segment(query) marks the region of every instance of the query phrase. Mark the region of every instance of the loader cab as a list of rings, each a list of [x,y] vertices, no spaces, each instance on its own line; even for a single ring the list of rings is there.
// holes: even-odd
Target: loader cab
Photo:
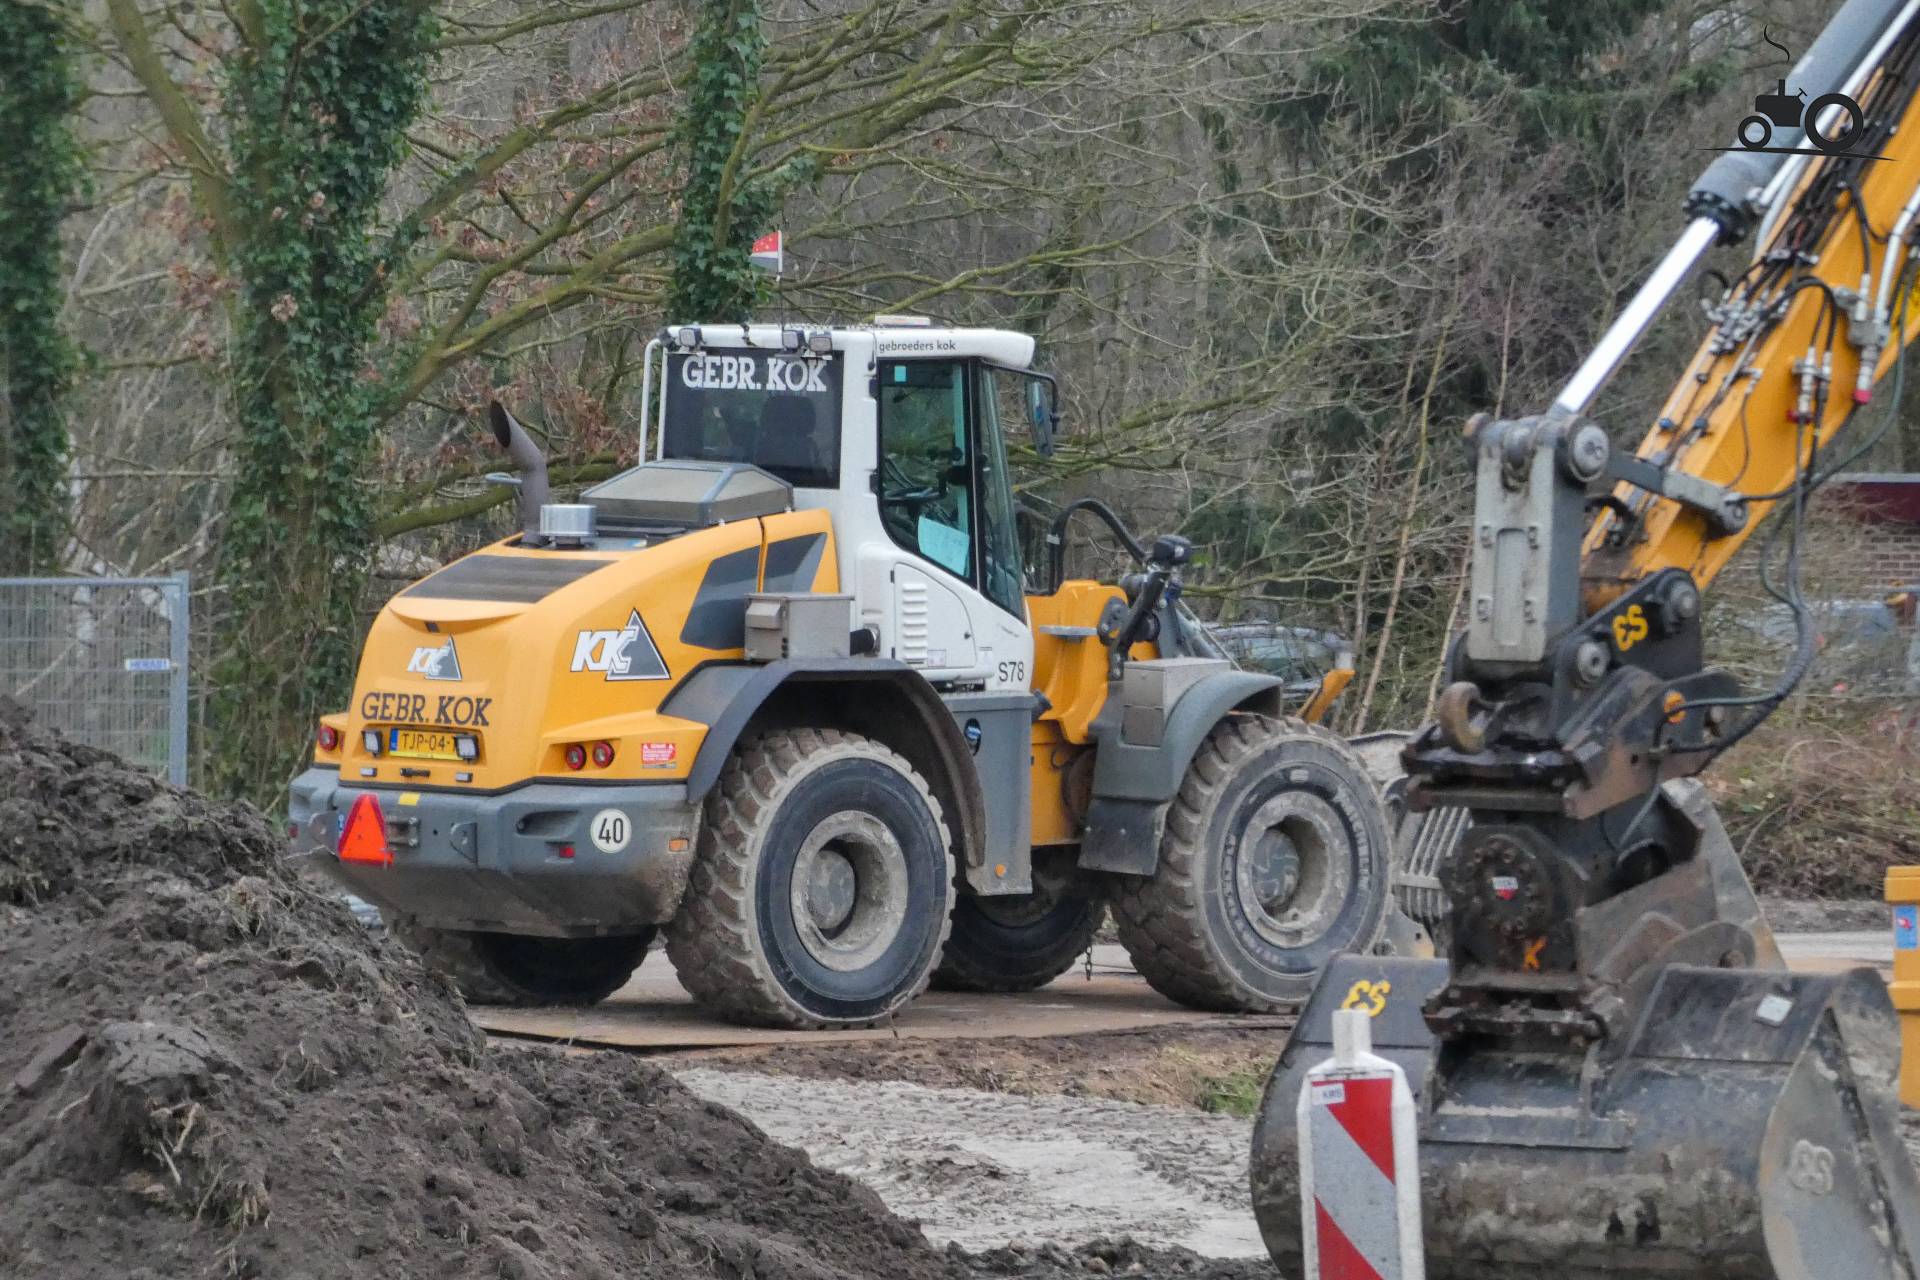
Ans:
[[[1032,372],[1033,338],[1005,331],[880,323],[829,329],[772,325],[679,327],[663,331],[648,359],[646,384],[661,390],[646,406],[658,458],[748,463],[792,484],[794,508],[830,513],[842,591],[853,593],[856,623],[878,637],[872,655],[914,668],[937,690],[972,752],[986,799],[984,842],[1010,874],[975,885],[988,892],[1026,892],[1031,808],[1029,777],[1035,706],[1033,632],[1029,620],[1007,449],[1007,434],[1035,430],[1038,444],[1055,419],[1051,380]]]
[[[645,414],[655,458],[750,464],[792,485],[796,508],[829,510],[833,518],[841,581],[855,594],[857,617],[880,637],[877,653],[915,667],[943,690],[1030,692],[1032,648],[1007,446],[1008,435],[1029,433],[1043,445],[1057,416],[1051,379],[1030,370],[1035,345],[1029,336],[1002,331],[882,323],[834,329],[776,325],[678,326],[663,330],[648,354]]]

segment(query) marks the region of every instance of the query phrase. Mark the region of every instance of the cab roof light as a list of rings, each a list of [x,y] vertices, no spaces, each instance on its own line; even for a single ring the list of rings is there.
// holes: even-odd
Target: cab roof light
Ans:
[[[882,313],[874,315],[873,324],[877,327],[931,327],[932,322],[930,317],[919,315]]]
[[[700,327],[696,325],[689,325],[678,328],[675,332],[675,341],[680,347],[688,349],[697,349],[701,344],[702,336]]]
[[[809,334],[807,341],[810,352],[817,356],[826,356],[831,354],[833,350],[833,338],[831,332],[827,330],[820,330]]]
[[[785,351],[792,353],[797,353],[801,351],[805,341],[805,335],[802,330],[795,328],[782,329],[781,338],[781,348]]]

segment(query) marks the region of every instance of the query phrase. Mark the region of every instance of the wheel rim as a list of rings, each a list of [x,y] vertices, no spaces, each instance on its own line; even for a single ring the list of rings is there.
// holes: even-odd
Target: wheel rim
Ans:
[[[1318,940],[1330,930],[1352,890],[1352,868],[1345,854],[1344,826],[1333,806],[1319,796],[1300,792],[1284,792],[1266,799],[1250,816],[1240,835],[1235,863],[1234,889],[1241,913],[1259,936],[1278,947],[1297,948]]]
[[[810,956],[824,967],[840,972],[853,972],[872,964],[884,954],[905,923],[909,893],[906,856],[897,837],[881,819],[863,812],[843,811],[820,821],[800,844],[791,879],[790,908],[797,935]]]

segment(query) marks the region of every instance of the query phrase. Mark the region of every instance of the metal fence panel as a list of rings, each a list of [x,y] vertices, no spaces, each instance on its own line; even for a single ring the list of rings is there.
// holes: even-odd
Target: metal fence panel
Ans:
[[[164,578],[0,578],[0,692],[26,705],[41,722],[80,742],[115,752],[133,762],[163,771],[175,785],[185,785],[187,775],[189,578],[182,574]]]

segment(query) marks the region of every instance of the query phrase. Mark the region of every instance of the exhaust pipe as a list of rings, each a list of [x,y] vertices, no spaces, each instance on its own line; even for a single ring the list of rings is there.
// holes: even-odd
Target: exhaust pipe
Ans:
[[[550,493],[546,461],[541,451],[528,432],[500,401],[490,401],[488,410],[490,422],[497,441],[507,452],[522,474],[513,481],[518,489],[518,510],[525,540],[537,544],[541,539],[540,524],[542,507],[547,504]]]

